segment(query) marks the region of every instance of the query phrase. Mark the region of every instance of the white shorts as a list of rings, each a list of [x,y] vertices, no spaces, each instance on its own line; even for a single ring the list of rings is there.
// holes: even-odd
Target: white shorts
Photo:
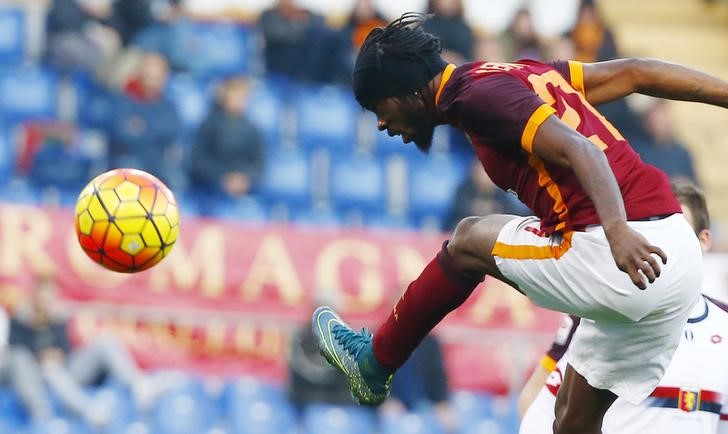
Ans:
[[[569,362],[594,388],[607,389],[631,403],[638,404],[652,392],[662,377],[679,342],[682,330],[694,303],[699,296],[702,283],[702,257],[697,237],[681,213],[660,220],[629,222],[630,226],[665,252],[668,258],[667,264],[661,264],[661,276],[644,291],[634,285],[627,274],[617,268],[602,226],[591,227],[582,232],[558,233],[548,236],[541,233],[539,219],[534,217],[514,218],[502,228],[492,252],[500,272],[516,284],[537,305],[584,318],[573,337],[569,352]]]

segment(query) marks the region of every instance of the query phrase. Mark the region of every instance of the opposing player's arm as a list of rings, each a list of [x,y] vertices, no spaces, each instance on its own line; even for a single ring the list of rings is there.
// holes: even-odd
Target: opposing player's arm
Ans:
[[[648,243],[646,239],[632,229],[627,225],[625,208],[619,187],[604,152],[575,130],[569,127],[555,115],[549,115],[541,124],[535,133],[531,147],[533,153],[544,160],[573,170],[585,191],[594,204],[609,243],[618,268],[628,274],[635,285],[642,289],[647,288],[640,271],[651,284],[660,273],[660,266],[652,255],[657,253],[665,264],[668,259],[661,249]]]
[[[605,103],[624,97],[633,93],[638,93],[668,99],[699,102],[728,108],[728,82],[705,73],[677,64],[647,58],[628,58],[587,64],[583,64],[583,73],[584,87],[587,100],[594,105]]]

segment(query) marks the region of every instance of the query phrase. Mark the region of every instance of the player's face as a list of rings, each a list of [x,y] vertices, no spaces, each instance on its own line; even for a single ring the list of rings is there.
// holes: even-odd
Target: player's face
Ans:
[[[427,112],[421,99],[415,96],[401,98],[387,98],[376,103],[373,108],[378,120],[378,130],[385,131],[391,136],[399,135],[405,143],[414,142],[418,148],[424,152],[428,152],[431,147],[435,124]]]

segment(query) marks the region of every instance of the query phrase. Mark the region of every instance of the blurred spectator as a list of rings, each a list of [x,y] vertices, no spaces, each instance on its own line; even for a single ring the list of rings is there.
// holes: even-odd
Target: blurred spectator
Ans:
[[[576,59],[585,62],[590,62],[607,60],[616,58],[618,55],[617,45],[612,32],[603,18],[593,0],[583,0],[580,7],[576,23],[570,34],[571,37],[574,42],[576,51]]]
[[[288,370],[288,391],[290,400],[300,409],[310,404],[323,403],[341,405],[351,405],[353,402],[347,380],[339,374],[337,370],[328,364],[320,354],[316,341],[309,324],[307,323],[294,333],[291,342]],[[325,299],[318,298],[312,307],[311,311],[320,304],[335,306],[337,302],[329,296]]]
[[[323,60],[333,58],[329,48],[338,46],[337,39],[331,31],[326,27],[323,17],[299,6],[295,0],[278,0],[273,7],[264,11],[259,19],[259,26],[263,34],[265,44],[264,55],[267,72],[299,80],[309,80],[318,81],[329,74],[326,70],[328,62]]]
[[[115,53],[119,46],[119,38],[117,33],[105,24],[110,16],[110,2],[104,1],[74,0],[53,0],[46,21],[46,55],[50,64],[61,71],[66,72],[81,71],[91,73],[97,72]]]
[[[331,73],[333,81],[348,85],[351,81],[351,76],[356,55],[361,45],[370,31],[378,27],[385,27],[388,22],[376,8],[373,0],[357,0],[353,7],[346,23],[337,33],[336,39],[338,41],[334,52],[336,55],[330,62],[330,67],[334,69]]]
[[[461,0],[428,0],[427,12],[435,15],[425,23],[425,30],[437,36],[441,39],[443,49],[442,54],[443,58],[447,61],[458,65],[473,59],[475,40],[474,34],[464,18],[463,5]]]
[[[506,192],[494,184],[482,168],[479,160],[475,159],[471,164],[470,172],[457,189],[449,218],[446,220],[444,230],[452,230],[462,218],[470,216],[483,216],[491,214],[502,214],[529,215],[533,213],[517,199],[515,195]]]
[[[165,58],[158,53],[144,53],[139,60],[136,72],[126,84],[116,103],[116,112],[111,124],[109,134],[109,159],[112,167],[131,167],[145,170],[169,183],[171,188],[181,188],[183,173],[181,166],[181,149],[178,145],[180,122],[175,106],[163,94],[168,78],[168,64]]]
[[[222,198],[239,198],[247,195],[262,174],[264,163],[264,153],[261,133],[256,126],[247,119],[245,112],[248,100],[249,82],[242,78],[233,78],[227,80],[220,86],[214,108],[199,129],[197,138],[191,149],[189,167],[190,187],[207,197]]]
[[[643,121],[649,137],[644,140],[636,140],[633,144],[634,148],[645,162],[662,169],[672,180],[697,182],[691,154],[676,136],[669,114],[667,102],[661,99],[655,99],[643,113]]]
[[[180,4],[180,0],[114,0],[113,5],[111,19],[111,25],[116,29],[120,36],[123,45],[127,46],[143,31],[150,28],[156,24],[167,20],[174,16]]]
[[[520,9],[515,15],[511,23],[501,36],[501,43],[506,57],[509,61],[523,59],[531,59],[540,60],[544,58],[543,50],[534,27],[532,17],[528,9]]]
[[[78,132],[73,124],[61,121],[50,120],[46,121],[27,122],[23,124],[16,154],[18,175],[26,176],[31,185],[42,189],[51,188],[55,190],[78,191],[89,179],[92,164],[91,157],[80,150]]]
[[[405,411],[432,411],[446,433],[456,433],[459,426],[458,417],[449,401],[449,390],[442,349],[438,339],[433,335],[427,335],[420,345],[414,352],[410,358],[395,374],[393,378],[390,398],[383,404],[381,411],[386,414],[393,415],[401,414]]]
[[[66,408],[80,416],[93,426],[103,426],[111,420],[113,409],[104,407],[84,390],[83,386],[98,382],[106,373],[130,388],[138,406],[143,409],[148,409],[158,392],[152,381],[141,373],[124,347],[111,336],[102,337],[83,347],[72,349],[67,332],[68,322],[60,311],[55,282],[47,277],[41,277],[37,281],[27,304],[19,306],[10,322],[8,366],[8,374],[12,384],[34,421],[41,422],[52,416],[51,406],[45,387],[45,382]]]

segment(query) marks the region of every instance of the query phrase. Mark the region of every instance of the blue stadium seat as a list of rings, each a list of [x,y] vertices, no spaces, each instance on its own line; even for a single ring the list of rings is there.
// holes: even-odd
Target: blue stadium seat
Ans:
[[[295,410],[292,405],[286,400],[271,400],[259,399],[240,404],[235,410],[228,414],[228,418],[232,433],[237,434],[284,434],[293,432],[296,424],[296,417]]]
[[[308,86],[300,88],[296,95],[295,106],[298,122],[298,140],[301,145],[308,148],[325,147],[332,149],[346,150],[355,149],[357,139],[356,130],[359,111],[349,89],[333,86]]]
[[[340,227],[343,223],[343,217],[328,207],[314,207],[314,208],[292,213],[291,220],[295,225],[323,228],[330,228],[334,229]]]
[[[0,388],[0,420],[8,426],[21,426],[27,423],[28,419],[28,415],[14,390],[7,388]]]
[[[296,149],[278,149],[273,153],[267,156],[264,173],[261,182],[260,189],[263,199],[273,204],[280,203],[308,207],[311,200],[311,167],[308,155]]]
[[[356,210],[369,214],[382,212],[386,208],[385,185],[384,171],[381,163],[370,156],[364,155],[341,155],[332,157],[330,171],[330,198],[335,207],[344,212]]]
[[[215,422],[217,416],[216,411],[200,383],[190,378],[185,378],[162,396],[153,412],[150,432],[162,434],[197,434],[206,432]]]
[[[63,418],[59,417],[33,426],[28,430],[30,434],[93,434],[94,432],[89,426],[77,420],[70,418]]]
[[[114,115],[115,105],[115,95],[108,89],[102,85],[93,81],[88,75],[74,75],[73,82],[76,94],[76,119],[82,126],[102,130],[106,130],[109,126]]]
[[[433,412],[424,412],[408,412],[404,414],[388,415],[383,416],[380,420],[380,434],[446,434]]]
[[[375,429],[376,423],[376,417],[374,411],[365,407],[351,406],[340,406],[325,404],[314,404],[306,407],[303,412],[303,434],[370,434]]]
[[[257,55],[254,40],[254,34],[252,28],[229,22],[205,22],[184,20],[176,25],[173,44],[170,55],[172,62],[184,67],[195,76],[207,79],[216,77],[250,73]]]
[[[52,71],[34,67],[22,67],[18,68],[0,70],[0,111],[7,121],[17,122],[30,118],[45,118],[54,117],[57,112],[57,77]]]
[[[204,120],[209,110],[211,103],[211,97],[203,82],[198,81],[191,76],[186,74],[172,74],[167,84],[166,95],[175,105],[184,129],[184,134],[189,141],[193,140],[198,127]]]
[[[212,211],[216,217],[220,218],[259,223],[266,222],[268,218],[268,210],[257,198],[250,196],[237,199],[219,197]]]
[[[1,7],[0,10],[0,61],[1,65],[17,64],[22,62],[25,56],[26,34],[26,17],[24,11],[18,8]]]
[[[273,80],[267,79],[254,82],[250,91],[246,113],[250,120],[261,129],[265,140],[268,144],[279,145],[281,138],[281,126],[283,122],[284,95],[287,84],[277,80]]]
[[[0,123],[0,186],[6,183],[12,175],[14,169],[15,159],[15,150],[13,142],[12,131],[4,125]]]
[[[484,420],[493,420],[495,416],[493,410],[493,398],[491,395],[467,391],[457,391],[452,396],[451,401],[461,423],[464,427],[469,426],[473,426]]]
[[[409,212],[418,220],[429,218],[441,221],[450,211],[455,192],[465,173],[464,167],[446,154],[441,153],[430,155],[418,155],[408,159]]]

